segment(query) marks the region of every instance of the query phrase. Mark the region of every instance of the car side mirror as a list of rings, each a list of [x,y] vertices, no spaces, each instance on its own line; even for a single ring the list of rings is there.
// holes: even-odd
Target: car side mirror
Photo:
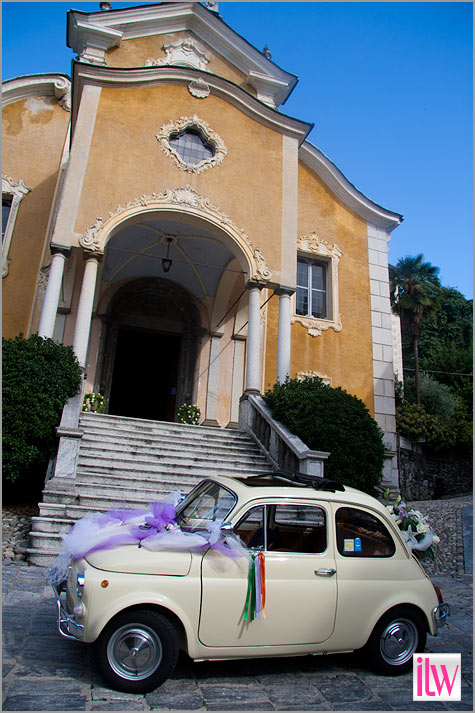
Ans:
[[[234,532],[233,525],[231,522],[226,522],[221,525],[220,530],[224,535],[228,534],[232,534]]]

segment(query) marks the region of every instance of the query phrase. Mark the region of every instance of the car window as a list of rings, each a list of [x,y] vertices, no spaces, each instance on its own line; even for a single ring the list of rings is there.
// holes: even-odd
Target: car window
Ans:
[[[336,528],[338,552],[345,557],[389,557],[395,554],[395,544],[385,525],[376,517],[362,510],[355,508],[344,507],[338,509],[336,513]]]
[[[309,553],[320,553],[325,551],[327,547],[326,518],[324,509],[318,506],[313,506],[294,503],[283,503],[275,506],[275,508],[268,532],[268,549],[275,551]]]
[[[237,534],[245,545],[250,548],[264,549],[265,543],[264,525],[265,519],[265,506],[259,506],[253,508],[242,518],[234,529],[235,534]]]
[[[179,509],[178,516],[178,523],[183,530],[190,531],[201,530],[206,529],[207,525],[212,522],[222,520],[226,517],[236,502],[236,495],[232,492],[217,483],[210,481],[205,481],[197,486],[182,503]]]

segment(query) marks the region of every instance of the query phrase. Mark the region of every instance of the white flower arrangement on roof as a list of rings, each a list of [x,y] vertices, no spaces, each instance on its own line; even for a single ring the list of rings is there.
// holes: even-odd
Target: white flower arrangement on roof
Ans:
[[[384,494],[385,503],[389,513],[392,518],[398,526],[411,551],[420,557],[434,561],[435,555],[432,546],[439,544],[440,539],[431,528],[429,525],[427,516],[424,516],[419,510],[411,509],[403,499],[399,495],[393,505],[389,505],[389,488]]]

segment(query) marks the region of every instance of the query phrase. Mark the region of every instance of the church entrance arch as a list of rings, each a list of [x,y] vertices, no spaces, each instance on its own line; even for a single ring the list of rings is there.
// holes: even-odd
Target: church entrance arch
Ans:
[[[200,316],[191,296],[181,287],[165,279],[157,278],[145,278],[131,281],[121,288],[110,301],[106,312],[102,317],[104,325],[101,348],[102,354],[102,366],[100,380],[100,391],[106,396],[109,414],[156,420],[174,421],[178,405],[193,400],[195,367],[202,330]]]

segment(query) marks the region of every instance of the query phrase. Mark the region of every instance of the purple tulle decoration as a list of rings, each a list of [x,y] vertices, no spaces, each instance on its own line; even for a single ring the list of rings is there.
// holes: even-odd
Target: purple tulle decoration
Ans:
[[[153,516],[147,515],[145,522],[155,528],[159,533],[168,526],[166,525],[175,524],[176,520],[176,508],[174,504],[170,502],[157,502],[149,504],[149,508]]]
[[[147,509],[129,509],[124,507],[123,509],[110,509],[105,515],[101,516],[106,519],[104,524],[108,524],[114,520],[118,520],[125,523],[134,518],[139,516],[146,515],[148,511]]]
[[[153,535],[157,534],[157,529],[154,527],[146,525],[130,525],[129,530],[130,534],[138,541],[138,546],[141,547],[141,541]]]

